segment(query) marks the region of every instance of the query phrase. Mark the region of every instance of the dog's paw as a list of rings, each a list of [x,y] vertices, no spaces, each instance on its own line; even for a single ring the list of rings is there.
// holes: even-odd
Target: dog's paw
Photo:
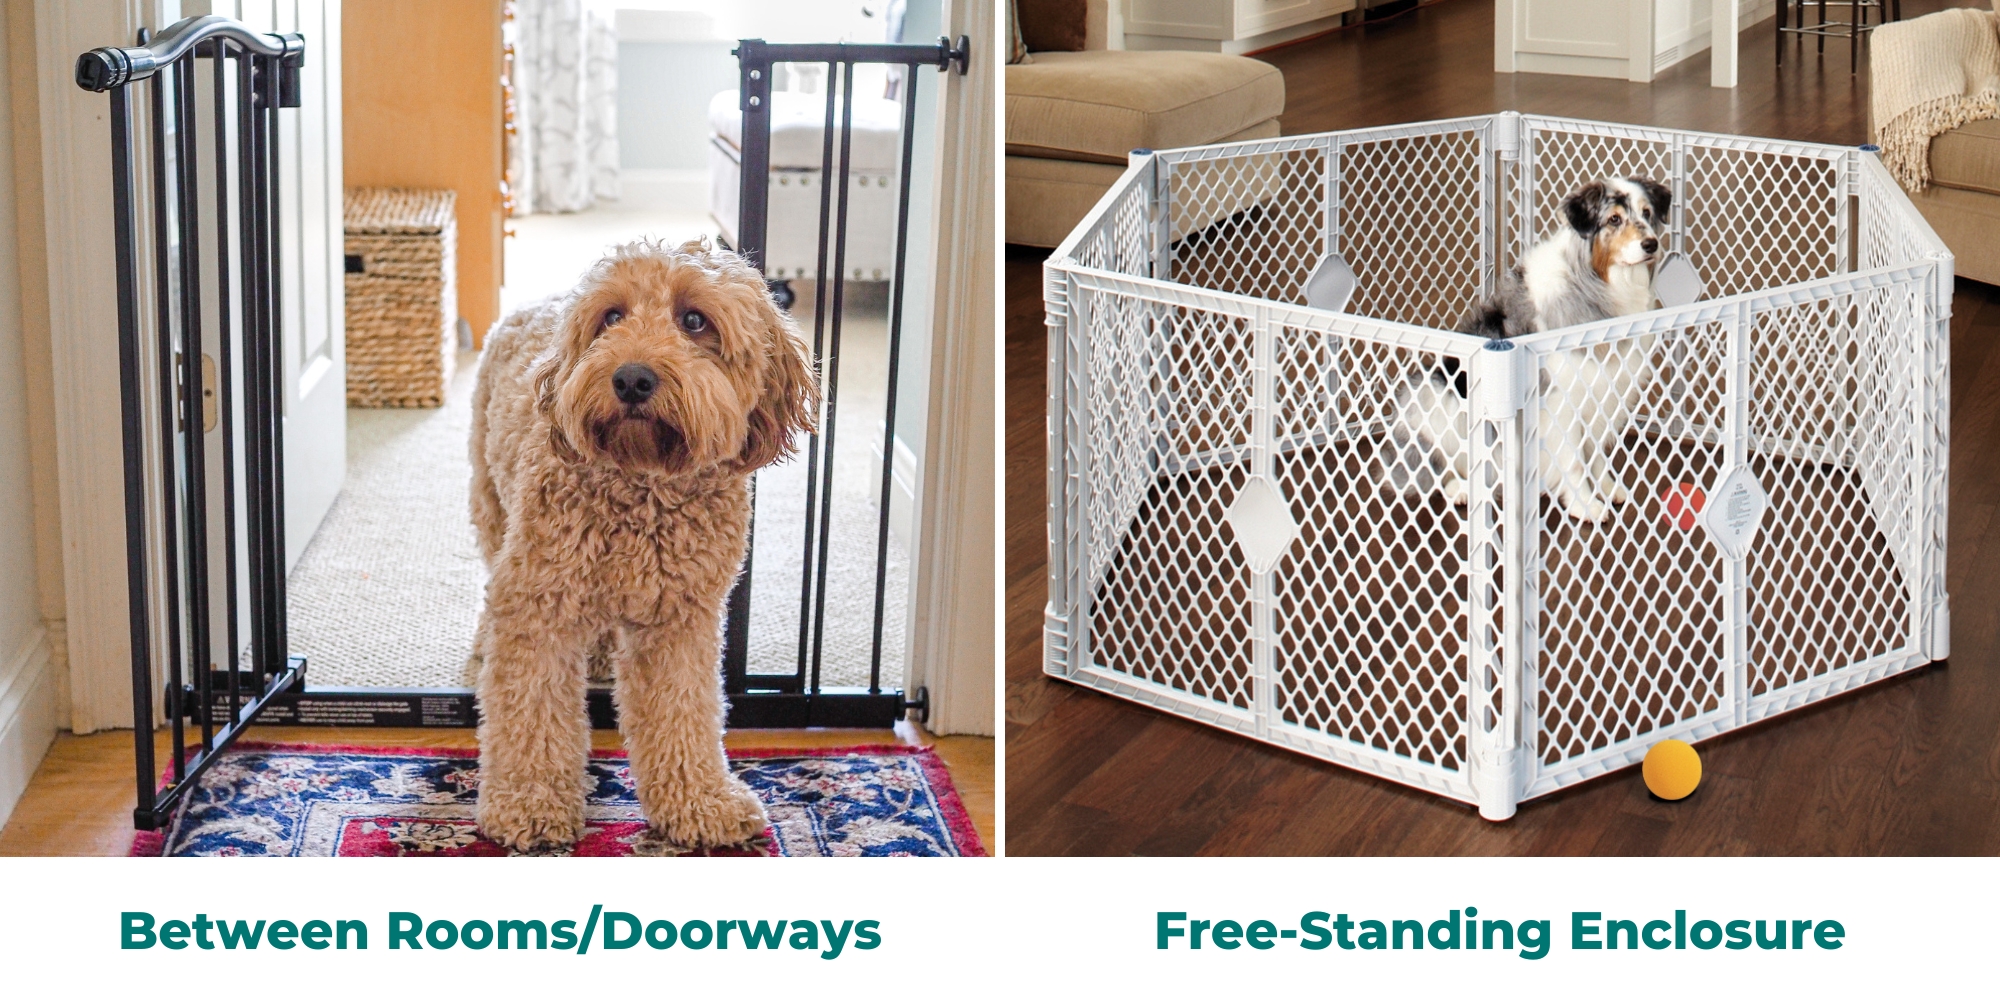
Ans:
[[[682,792],[673,802],[647,805],[647,814],[652,825],[675,843],[692,847],[717,847],[743,844],[763,833],[770,823],[761,799],[740,780],[732,776],[720,787]]]
[[[476,810],[477,823],[482,836],[511,849],[523,851],[571,845],[582,836],[585,828],[583,802],[579,795],[574,802],[558,801],[560,797],[548,790],[527,794],[487,794],[488,788],[482,787]]]
[[[1622,505],[1630,500],[1630,493],[1621,481],[1615,478],[1607,478],[1601,483],[1599,492],[1613,504]]]
[[[1469,482],[1465,479],[1454,476],[1443,482],[1440,486],[1440,492],[1448,503],[1455,506],[1464,506],[1469,503],[1470,495]]]
[[[1604,501],[1594,496],[1579,498],[1571,496],[1565,498],[1563,506],[1568,515],[1577,519],[1594,523],[1604,523],[1609,517],[1612,509]]]

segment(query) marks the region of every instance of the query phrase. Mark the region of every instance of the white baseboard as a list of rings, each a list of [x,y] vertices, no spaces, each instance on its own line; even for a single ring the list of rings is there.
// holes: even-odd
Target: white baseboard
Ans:
[[[57,682],[51,667],[50,649],[45,630],[38,626],[24,647],[0,666],[0,825],[4,825],[54,739],[57,728]]]

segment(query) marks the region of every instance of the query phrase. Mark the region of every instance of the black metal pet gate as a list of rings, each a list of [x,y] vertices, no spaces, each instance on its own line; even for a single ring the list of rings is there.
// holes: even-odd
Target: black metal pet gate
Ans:
[[[477,721],[472,690],[308,687],[305,658],[289,655],[286,620],[278,113],[298,106],[307,43],[300,34],[264,34],[222,16],[183,19],[133,47],[102,47],[79,56],[74,76],[80,88],[109,94],[116,239],[119,352],[137,783],[136,826],[149,830],[165,823],[195,779],[253,722],[464,727]],[[842,306],[844,302],[850,115],[838,115],[840,157],[835,168],[835,88],[828,88],[819,236],[820,271],[814,337],[826,384],[826,419],[807,447],[809,565],[802,588],[799,658],[792,674],[748,672],[749,565],[731,596],[723,659],[731,727],[883,726],[928,706],[921,688],[913,699],[880,683],[892,441],[885,442],[877,555],[870,686],[831,689],[820,684]],[[920,65],[965,72],[970,46],[963,36],[956,45],[773,45],[747,40],[739,46],[744,108],[740,251],[760,264],[767,218],[772,67],[787,62],[820,63],[843,75],[848,106],[855,64],[903,65],[912,82]],[[899,210],[892,291],[885,435],[893,436],[916,95],[904,94]],[[171,729],[169,778],[155,786],[155,659],[164,667],[164,714]],[[595,726],[616,726],[608,691],[592,688],[589,709]],[[200,74],[208,74],[212,124],[199,127]],[[214,574],[208,550],[212,532],[221,532],[224,566]],[[135,84],[146,81],[147,116],[134,112]],[[217,607],[225,654],[214,657]],[[138,210],[150,184],[149,212]],[[219,427],[219,450],[206,440]]]
[[[753,714],[757,726],[882,726],[910,711],[927,718],[928,692],[920,687],[912,699],[881,684],[895,430],[917,101],[913,84],[920,66],[966,73],[970,52],[969,39],[962,35],[955,47],[947,37],[934,44],[770,44],[754,39],[739,42],[739,107],[742,112],[738,251],[762,269],[767,248],[773,71],[779,64],[824,64],[827,81],[820,157],[817,258],[812,348],[821,369],[824,398],[819,429],[806,444],[805,568],[802,572],[797,655],[792,673],[749,673],[748,645],[751,616],[750,556],[730,599],[724,646],[724,676],[734,723],[738,710]],[[901,66],[912,85],[903,92],[898,202],[889,308],[888,354],[875,562],[869,681],[868,688],[832,688],[821,685],[833,503],[833,450],[836,439],[846,287],[855,66],[869,63]]]

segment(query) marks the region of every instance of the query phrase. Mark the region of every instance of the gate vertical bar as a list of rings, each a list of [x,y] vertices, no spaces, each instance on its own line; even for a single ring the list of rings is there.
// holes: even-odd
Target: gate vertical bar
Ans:
[[[1253,350],[1250,452],[1251,480],[1266,478],[1282,498],[1283,492],[1274,473],[1273,436],[1275,401],[1275,331],[1271,306],[1259,304],[1252,319]],[[1269,567],[1261,571],[1252,570],[1252,679],[1251,706],[1257,739],[1269,739],[1272,720],[1276,634],[1274,619],[1274,578],[1279,568],[1285,564],[1288,553],[1273,560]]]
[[[823,367],[822,433],[825,440],[826,463],[821,472],[821,507],[819,511],[819,547],[816,561],[806,571],[814,576],[815,599],[809,608],[802,608],[802,616],[810,612],[814,629],[809,688],[815,695],[821,687],[826,597],[824,586],[830,563],[833,477],[835,461],[842,332],[845,307],[846,263],[851,172],[853,62],[844,62],[841,86],[842,104],[838,179],[841,188],[836,203],[837,230],[835,234],[833,303],[831,307],[828,362]]]
[[[887,577],[887,561],[895,452],[900,353],[902,333],[906,254],[908,247],[907,233],[912,175],[916,102],[914,90],[915,64],[906,67],[912,84],[905,92],[898,209],[887,366],[882,471],[880,480],[874,603],[869,692],[879,694]]]
[[[133,118],[125,86],[111,89],[110,106],[119,349],[123,472],[124,476],[130,646],[133,693],[137,795],[135,825],[148,829],[155,810],[152,689],[152,666],[146,568],[144,454],[141,408],[142,392],[138,316],[137,266],[131,141]]]
[[[1071,560],[1068,540],[1073,527],[1068,512],[1072,478],[1066,461],[1070,439],[1068,337],[1070,301],[1068,272],[1044,263],[1043,274],[1046,344],[1046,404],[1045,445],[1047,457],[1045,502],[1048,538],[1047,595],[1044,618],[1044,671],[1066,676],[1074,666],[1069,654],[1075,624],[1068,614],[1069,604],[1068,570]]]
[[[156,400],[159,441],[161,585],[163,609],[166,710],[172,735],[172,762],[176,784],[185,780],[184,723],[182,708],[183,648],[181,591],[180,508],[181,471],[178,462],[176,399],[179,355],[175,342],[172,267],[169,245],[169,208],[173,201],[170,195],[165,90],[172,74],[163,73],[153,76],[149,92],[151,114],[149,136],[152,169],[154,266]]]
[[[174,65],[179,246],[178,264],[182,345],[180,373],[182,387],[180,419],[188,490],[186,500],[186,586],[188,605],[190,661],[204,749],[212,745],[213,723],[209,707],[212,678],[209,660],[211,655],[206,446],[203,398],[205,386],[202,374],[205,342],[202,332],[198,189],[199,173],[196,157],[194,63],[185,58]]]
[[[1342,253],[1342,219],[1340,209],[1342,146],[1339,137],[1330,137],[1322,148],[1322,160],[1324,173],[1322,194],[1323,216],[1322,255]]]
[[[1728,431],[1725,442],[1724,470],[1732,470],[1748,464],[1751,434],[1749,409],[1753,388],[1752,329],[1754,317],[1746,305],[1738,304],[1722,315],[1728,346],[1728,370],[1723,399]],[[1733,727],[1745,724],[1750,698],[1748,682],[1749,634],[1748,553],[1731,557],[1725,553],[1725,649],[1729,671],[1728,680]]]
[[[1532,352],[1521,350],[1512,340],[1492,340],[1467,360],[1468,457],[1471,493],[1466,515],[1469,562],[1465,718],[1469,778],[1483,818],[1498,822],[1514,815],[1520,792],[1517,776],[1522,573],[1518,527],[1525,474],[1520,447],[1523,365],[1533,361]]]
[[[826,326],[832,193],[837,187],[844,192],[845,187],[834,180],[834,128],[838,115],[837,100],[839,89],[835,84],[838,62],[828,62],[826,98],[822,124],[821,187],[814,297],[814,331],[812,348],[815,364],[824,354]],[[816,425],[815,432],[809,435],[805,467],[806,493],[803,515],[804,525],[803,551],[810,552],[815,548],[817,524],[813,515],[820,500],[819,486],[820,440]],[[815,595],[815,576],[809,572],[802,572],[795,677],[802,690],[806,689],[812,618],[804,610]]]
[[[1926,554],[1922,574],[1926,587],[1922,602],[1929,610],[1927,631],[1919,633],[1928,659],[1933,662],[1949,659],[1951,646],[1951,618],[1946,575],[1950,449],[1950,324],[1954,286],[1954,260],[1948,253],[1933,256],[1935,271],[1923,290],[1921,304],[1925,306],[1916,353],[1921,405],[1920,419],[1913,432],[1920,435],[1922,489],[1912,497],[1918,546]]]
[[[761,38],[738,42],[741,151],[737,250],[751,265],[762,271],[768,218],[769,139],[770,127],[770,66]],[[739,692],[747,687],[747,667],[755,525],[753,513],[743,564],[728,598],[723,641],[723,672],[726,691]],[[824,267],[815,280],[824,282]]]
[[[236,509],[236,384],[238,380],[233,342],[237,332],[231,306],[230,263],[231,258],[227,97],[229,42],[217,38],[213,57],[217,252],[216,262],[218,335],[217,342],[219,443],[222,456],[222,497],[224,548],[225,633],[231,725],[241,716],[241,650]],[[205,719],[213,719],[213,701],[204,700],[202,711]]]
[[[265,72],[260,81],[261,133],[264,143],[260,189],[264,208],[264,236],[267,241],[265,297],[268,304],[265,340],[269,347],[269,370],[270,454],[272,489],[270,548],[272,606],[281,611],[271,617],[272,645],[275,658],[270,670],[260,679],[260,685],[287,666],[289,655],[286,589],[287,551],[284,454],[284,360],[283,255],[281,233],[282,192],[280,171],[282,131],[278,112],[283,103],[283,74],[278,57],[262,57]]]

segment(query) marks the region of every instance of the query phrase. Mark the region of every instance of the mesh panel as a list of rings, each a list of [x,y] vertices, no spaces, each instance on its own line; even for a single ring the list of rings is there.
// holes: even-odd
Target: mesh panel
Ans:
[[[1358,286],[1347,311],[1386,320],[1449,329],[1463,316],[1482,287],[1482,248],[1490,234],[1481,160],[1486,146],[1479,131],[1455,131],[1344,144],[1341,150],[1341,251],[1358,276]]]
[[[1688,251],[1712,298],[1826,277],[1836,272],[1842,241],[1837,238],[1839,203],[1844,196],[1836,182],[1833,162],[1826,159],[1755,152],[1690,144],[1687,151],[1688,176],[1685,186]]]
[[[1718,709],[1726,677],[1723,556],[1692,522],[1693,490],[1712,486],[1724,456],[1704,432],[1721,424],[1723,338],[1712,324],[1664,335],[1638,337],[1545,358],[1536,425],[1539,431],[1537,478],[1549,500],[1543,505],[1539,541],[1541,759],[1548,765],[1582,755]]]
[[[1249,574],[1222,515],[1249,474],[1240,453],[1249,431],[1251,330],[1243,319],[1109,295],[1092,295],[1092,308],[1108,314],[1102,354],[1093,336],[1093,358],[1103,357],[1114,369],[1093,382],[1093,413],[1105,415],[1088,427],[1093,463],[1106,484],[1091,507],[1094,545],[1108,546],[1093,562],[1092,579],[1102,580],[1095,594],[1090,644],[1104,667],[1242,709],[1249,707]]]
[[[1282,152],[1173,162],[1169,180],[1174,279],[1190,285],[1285,302],[1300,302],[1302,284],[1324,252],[1324,152],[1309,147]]]
[[[1903,538],[1911,521],[1909,389],[1912,374],[1907,349],[1887,351],[1875,336],[1856,337],[1864,320],[1873,329],[1909,329],[1915,299],[1909,286],[1890,286],[1854,296],[1771,310],[1757,316],[1751,330],[1755,391],[1750,407],[1753,462],[1770,500],[1761,540],[1749,556],[1752,625],[1750,694],[1759,695],[1895,649],[1909,641],[1908,582],[1899,563],[1910,558],[1905,545],[1893,543],[1885,528]]]
[[[1461,768],[1465,758],[1466,538],[1462,511],[1434,493],[1395,490],[1384,479],[1385,462],[1416,466],[1421,457],[1396,454],[1380,430],[1409,399],[1408,387],[1440,365],[1440,356],[1288,328],[1278,332],[1275,355],[1280,371],[1274,432],[1286,446],[1277,459],[1277,478],[1302,532],[1275,575],[1275,712],[1281,721],[1449,770]],[[1462,401],[1453,397],[1435,416],[1464,424]]]

